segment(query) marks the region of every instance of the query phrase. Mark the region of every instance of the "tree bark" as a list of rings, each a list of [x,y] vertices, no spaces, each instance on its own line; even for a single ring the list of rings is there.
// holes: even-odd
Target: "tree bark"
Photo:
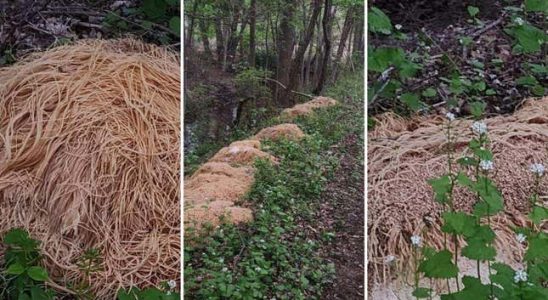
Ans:
[[[278,56],[277,67],[277,80],[287,87],[289,80],[289,72],[291,65],[291,60],[294,46],[295,34],[294,27],[292,24],[295,8],[295,1],[291,0],[283,1],[282,13],[278,32],[277,43]],[[279,90],[276,86],[277,92],[277,102],[283,107],[288,107],[292,104],[287,98],[288,93],[287,89]]]
[[[199,1],[195,0],[192,7],[192,14],[190,18],[189,27],[187,33],[185,44],[185,48],[192,49],[192,37],[194,29],[196,16]]]
[[[324,14],[323,18],[322,23],[324,42],[324,48],[321,67],[317,84],[313,91],[313,94],[318,95],[322,92],[325,83],[328,64],[331,52],[331,44],[330,37],[331,33],[330,26],[331,28],[332,10],[332,4],[331,0],[325,0],[324,7]]]
[[[299,43],[298,49],[294,59],[291,65],[289,77],[288,88],[290,90],[296,90],[300,89],[301,85],[301,73],[304,56],[312,38],[314,31],[315,24],[321,11],[321,0],[312,0],[311,5],[313,9],[310,19],[302,38]],[[288,95],[288,99],[293,106],[294,103],[292,95]]]
[[[213,55],[210,46],[208,35],[207,36],[209,26],[206,23],[204,19],[201,19],[199,22],[200,32],[203,45],[205,54],[209,57],[213,57]]]
[[[221,62],[224,56],[224,44],[225,44],[223,36],[222,24],[221,19],[220,17],[216,17],[214,20],[215,29],[216,37],[216,49],[217,59],[220,63]]]
[[[250,67],[253,68],[255,67],[255,40],[256,18],[256,0],[251,0],[250,15],[250,26],[249,47],[249,56],[248,58]]]
[[[353,25],[356,7],[352,6],[348,8],[345,18],[344,24],[342,29],[341,36],[336,55],[333,65],[333,81],[335,81],[337,77],[337,74],[340,62],[345,49],[346,43]]]

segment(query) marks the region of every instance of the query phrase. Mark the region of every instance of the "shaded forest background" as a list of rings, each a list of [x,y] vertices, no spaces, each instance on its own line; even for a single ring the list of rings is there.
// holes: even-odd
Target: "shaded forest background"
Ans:
[[[185,4],[184,42],[185,52],[185,154],[200,156],[211,148],[211,144],[222,140],[240,130],[246,131],[277,113],[281,109],[309,99],[314,95],[320,95],[326,86],[336,81],[343,72],[363,72],[364,48],[364,10],[363,1],[349,0],[309,0],[297,1],[279,0],[275,1],[251,0],[211,0],[207,1],[187,0]]]

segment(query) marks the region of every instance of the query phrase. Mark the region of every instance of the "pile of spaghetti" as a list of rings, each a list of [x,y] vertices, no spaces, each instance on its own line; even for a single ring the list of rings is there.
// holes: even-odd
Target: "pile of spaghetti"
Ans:
[[[390,113],[377,117],[377,125],[368,135],[368,249],[369,269],[377,283],[386,283],[403,270],[409,270],[412,253],[410,235],[424,233],[425,244],[439,248],[443,247],[443,234],[440,230],[441,206],[434,201],[434,193],[426,181],[447,173],[446,136],[446,121],[441,117],[421,117],[407,120]],[[519,246],[511,227],[526,225],[534,178],[528,167],[534,163],[548,163],[548,98],[526,101],[520,109],[510,116],[496,116],[485,120],[489,131],[490,145],[494,154],[494,181],[502,192],[505,210],[492,218],[492,227],[497,234],[496,242],[498,251],[503,250],[510,260],[519,255]],[[473,136],[471,129],[472,120],[457,119],[453,124],[457,157],[462,156]],[[476,200],[475,195],[462,189],[456,189],[454,202],[457,210],[470,212]],[[383,262],[385,257],[396,256],[396,270]],[[548,180],[544,180],[540,190],[544,199],[548,190]],[[432,223],[432,229],[423,230]]]
[[[0,235],[14,227],[27,228],[33,238],[40,240],[46,266],[53,280],[64,285],[81,282],[83,275],[76,263],[86,250],[95,248],[100,251],[103,261],[100,271],[92,274],[90,279],[91,287],[97,298],[112,299],[119,288],[133,286],[153,286],[164,280],[177,279],[180,274],[180,210],[179,206],[180,80],[179,55],[166,49],[128,39],[111,41],[84,41],[35,54],[12,66],[0,69],[0,216]]]

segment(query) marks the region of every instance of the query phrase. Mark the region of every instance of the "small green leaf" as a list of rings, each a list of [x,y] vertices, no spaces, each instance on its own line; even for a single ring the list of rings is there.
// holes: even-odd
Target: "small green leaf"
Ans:
[[[437,93],[435,89],[430,87],[431,88],[428,88],[422,92],[422,96],[425,97],[433,97],[437,95]]]
[[[525,0],[524,5],[525,3],[525,10],[529,12],[543,12],[548,13],[548,1],[544,0]]]
[[[485,92],[486,95],[489,96],[496,95],[496,90],[492,89],[487,89]]]
[[[534,223],[538,225],[544,220],[548,219],[548,209],[543,207],[538,206],[534,206],[530,214],[529,215],[529,220],[530,218],[533,222]]]
[[[476,217],[471,215],[467,215],[466,213],[462,212],[444,212],[443,215],[444,224],[442,227],[442,231],[448,233],[469,236],[473,235],[475,231]]]
[[[488,300],[491,294],[491,286],[482,284],[480,280],[477,278],[469,276],[465,276],[461,279],[465,287],[461,291],[453,293],[449,295],[442,295],[441,299],[444,300]]]
[[[528,261],[532,261],[537,259],[544,260],[548,259],[548,238],[542,235],[537,236],[529,238],[529,245],[526,253],[524,259]]]
[[[538,82],[536,78],[532,76],[522,76],[517,79],[516,82],[518,85],[529,86],[533,86],[538,84]]]
[[[493,260],[496,255],[496,249],[491,246],[486,244],[482,241],[477,239],[467,240],[468,245],[462,249],[462,255],[470,259],[483,261],[486,260]]]
[[[428,182],[432,187],[434,191],[435,195],[435,199],[438,203],[444,204],[448,202],[448,193],[450,192],[451,188],[451,181],[450,176],[446,175],[436,179],[432,179],[428,180]]]
[[[12,275],[19,275],[25,272],[25,267],[19,263],[17,261],[16,263],[10,264],[6,270],[6,273]]]
[[[475,118],[480,118],[484,112],[487,105],[483,102],[477,101],[469,104],[470,110],[472,114]]]
[[[479,12],[480,11],[478,7],[472,6],[468,6],[467,8],[468,12],[471,17],[475,17]]]
[[[413,291],[412,295],[417,298],[429,298],[431,293],[431,289],[428,288],[418,287]]]
[[[458,268],[451,262],[452,254],[447,250],[442,250],[431,257],[422,262],[419,267],[419,271],[423,272],[427,278],[450,278],[455,277],[458,273]]]
[[[538,84],[540,85],[536,85],[531,88],[531,93],[536,96],[540,96],[538,97],[544,96],[545,92],[545,88],[542,85]]]
[[[36,266],[31,266],[27,271],[29,277],[36,281],[44,281],[48,280],[48,274],[46,270],[42,267]]]
[[[414,111],[418,111],[426,107],[424,103],[420,101],[420,99],[418,95],[413,93],[406,93],[402,95],[401,94],[400,100],[408,107],[412,110]]]

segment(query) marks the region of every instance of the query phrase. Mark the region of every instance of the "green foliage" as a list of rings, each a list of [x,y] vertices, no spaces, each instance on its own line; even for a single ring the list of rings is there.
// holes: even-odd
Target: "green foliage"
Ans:
[[[480,11],[478,7],[472,6],[468,6],[467,9],[468,12],[471,17],[475,18],[476,16]]]
[[[258,69],[250,68],[242,71],[236,75],[235,79],[236,87],[238,96],[244,99],[252,99],[254,100],[262,98],[268,98],[272,97],[270,89],[266,86],[264,82],[264,78],[272,76],[271,72]]]
[[[525,0],[524,2],[525,6],[525,10],[529,12],[541,12],[548,13],[548,1],[544,0]]]
[[[335,270],[333,264],[324,259],[320,249],[331,242],[334,233],[326,231],[318,232],[317,238],[311,238],[302,225],[315,222],[315,213],[319,207],[318,198],[337,163],[336,157],[326,151],[333,145],[340,142],[343,137],[352,133],[360,135],[359,143],[363,145],[363,73],[355,71],[339,78],[336,85],[327,88],[326,95],[336,97],[343,105],[320,110],[306,118],[299,118],[295,121],[308,136],[299,143],[290,141],[270,142],[265,143],[263,149],[280,158],[280,165],[274,166],[263,160],[256,161],[255,183],[246,198],[256,209],[253,222],[242,228],[227,223],[213,229],[208,237],[185,238],[184,260],[185,296],[198,299],[318,299],[324,286],[332,279]],[[277,124],[283,120],[273,119],[270,124]]]
[[[181,299],[180,293],[170,291],[167,287],[162,289],[154,288],[147,288],[142,290],[138,288],[133,287],[126,291],[127,290],[120,289],[117,294],[117,300],[176,300]]]
[[[450,168],[451,173],[428,181],[433,189],[436,201],[444,204],[443,209],[441,230],[445,233],[451,234],[455,243],[453,253],[445,245],[443,250],[435,252],[425,245],[422,252],[423,258],[415,272],[415,289],[413,294],[417,299],[430,296],[418,289],[419,273],[430,279],[457,279],[458,270],[457,265],[459,254],[470,259],[478,261],[478,274],[480,261],[494,261],[497,251],[493,245],[495,233],[491,227],[490,217],[503,210],[503,195],[489,176],[490,169],[480,171],[480,160],[493,161],[493,153],[487,149],[488,141],[487,133],[482,133],[470,141],[468,147],[473,156],[461,157],[457,161],[462,169],[454,173]],[[461,279],[465,287],[441,296],[443,300],[492,299],[508,300],[513,299],[546,299],[548,292],[545,281],[548,276],[548,235],[534,225],[529,228],[514,228],[516,232],[523,236],[518,241],[522,244],[527,241],[526,250],[523,260],[528,269],[515,271],[509,266],[499,263],[488,263],[490,283],[485,284],[478,278],[466,275]],[[472,214],[456,211],[452,205],[453,181],[468,189],[478,197]],[[538,189],[543,175],[535,174],[530,218],[537,226],[548,216],[545,208],[537,205]],[[482,104],[477,104],[474,114],[478,120],[486,107]],[[453,149],[449,149],[448,166],[452,167]],[[457,242],[462,236],[466,243],[459,251]],[[447,135],[449,140],[451,127],[447,126]],[[474,177],[467,176],[467,172],[474,173]],[[486,218],[488,222],[482,224],[482,218]]]
[[[418,270],[424,273],[427,278],[451,278],[456,276],[458,272],[458,268],[451,262],[452,254],[447,250],[443,250],[436,253],[430,257],[424,260],[420,265]]]
[[[145,35],[149,38],[158,42],[165,44],[178,40],[180,36],[181,21],[180,18],[180,0],[143,0],[141,4],[136,8],[132,8],[121,11],[110,11],[103,21],[104,26],[114,31],[118,30],[123,32],[132,31],[138,32]]]
[[[7,232],[2,240],[6,248],[4,255],[5,281],[6,288],[0,294],[1,298],[22,299],[54,299],[55,293],[46,287],[44,283],[49,280],[47,271],[39,265],[42,259],[39,248],[39,241],[31,238],[26,230],[19,228],[14,228]]]
[[[376,7],[372,7],[368,13],[368,28],[370,32],[376,33],[380,33],[388,35],[392,33],[392,28],[393,30],[392,24],[390,20],[386,14],[381,10]]]

